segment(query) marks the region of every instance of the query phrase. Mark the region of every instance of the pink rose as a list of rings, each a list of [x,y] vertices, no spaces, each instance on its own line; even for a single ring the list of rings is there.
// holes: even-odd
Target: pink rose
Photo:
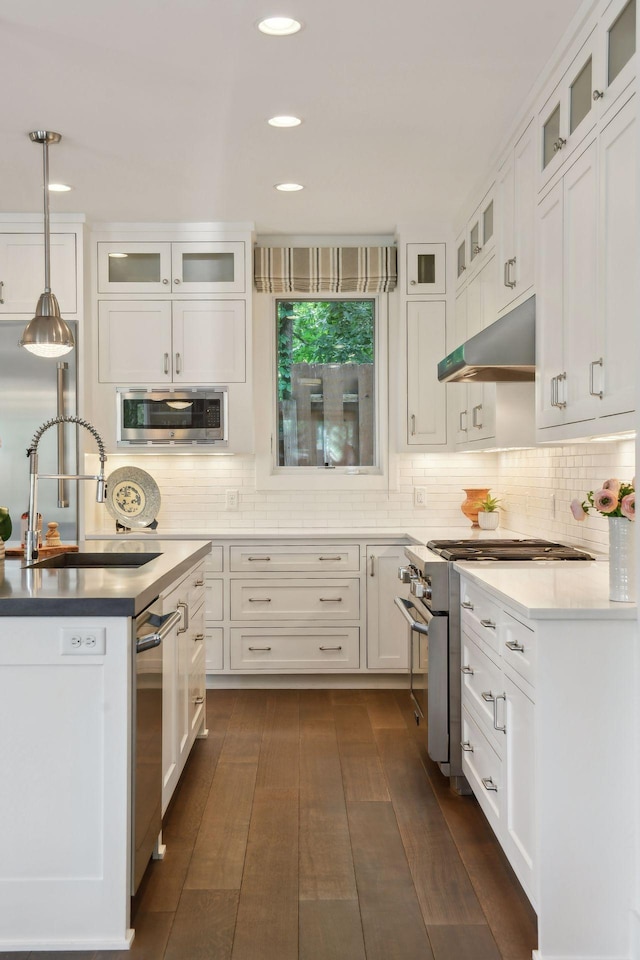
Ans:
[[[593,496],[593,505],[598,511],[604,514],[609,514],[617,509],[619,502],[617,493],[614,493],[609,490],[603,488],[603,489],[596,491]]]
[[[621,482],[617,479],[609,479],[602,484],[602,490],[610,491],[609,493],[618,498],[621,485]]]
[[[620,505],[621,512],[623,516],[630,520],[635,520],[635,493],[632,493],[622,498]]]
[[[587,511],[585,510],[584,505],[577,499],[573,499],[570,505],[570,508],[574,518],[578,521],[584,521],[587,515]]]

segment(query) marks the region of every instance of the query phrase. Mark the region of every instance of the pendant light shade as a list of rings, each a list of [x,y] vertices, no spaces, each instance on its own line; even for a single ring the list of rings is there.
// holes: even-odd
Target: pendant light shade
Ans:
[[[25,328],[19,344],[35,355],[45,357],[59,357],[71,351],[75,345],[73,333],[61,316],[57,299],[50,289],[50,251],[48,147],[50,143],[58,143],[62,137],[59,133],[45,131],[35,131],[28,134],[32,142],[43,144],[44,237],[45,269],[45,289],[39,298],[34,317]]]

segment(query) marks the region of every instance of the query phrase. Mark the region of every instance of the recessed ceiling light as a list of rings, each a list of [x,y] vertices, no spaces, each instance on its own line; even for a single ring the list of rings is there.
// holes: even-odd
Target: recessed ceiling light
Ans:
[[[301,23],[292,18],[284,17],[271,17],[263,20],[258,23],[258,29],[264,33],[273,36],[285,36],[297,33],[301,28]]]
[[[275,127],[294,127],[300,125],[302,122],[300,118],[293,116],[282,115],[273,117],[268,120],[269,124]]]
[[[54,192],[68,192],[72,190],[71,186],[64,184],[53,183],[49,183],[48,187],[49,191]]]
[[[295,183],[280,183],[275,185],[276,189],[283,192],[293,192],[302,190],[304,187],[303,185]]]

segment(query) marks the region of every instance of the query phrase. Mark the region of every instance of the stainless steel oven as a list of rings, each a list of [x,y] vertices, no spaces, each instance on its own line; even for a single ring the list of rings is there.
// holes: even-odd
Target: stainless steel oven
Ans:
[[[227,388],[184,387],[174,389],[132,388],[117,388],[117,446],[184,446],[206,444],[226,446],[228,437]]]
[[[407,546],[404,551],[410,563],[398,571],[399,579],[409,583],[410,600],[399,597],[394,601],[411,627],[410,685],[418,724],[426,717],[428,753],[450,779],[453,787],[461,791],[467,789],[461,766],[461,677],[460,578],[453,561],[504,561],[593,560],[590,554],[565,545],[537,539],[507,540],[495,538],[485,540],[472,537],[468,539],[431,541],[425,546]]]

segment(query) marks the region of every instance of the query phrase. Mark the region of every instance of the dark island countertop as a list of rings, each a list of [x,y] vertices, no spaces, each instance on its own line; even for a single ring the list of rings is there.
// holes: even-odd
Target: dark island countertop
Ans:
[[[129,566],[77,569],[27,568],[21,559],[0,560],[0,617],[97,616],[133,617],[138,615],[168,587],[210,552],[210,540],[155,540],[149,542],[122,539],[117,541],[87,542],[79,544],[81,552],[113,554],[152,553],[160,555],[139,567]]]

